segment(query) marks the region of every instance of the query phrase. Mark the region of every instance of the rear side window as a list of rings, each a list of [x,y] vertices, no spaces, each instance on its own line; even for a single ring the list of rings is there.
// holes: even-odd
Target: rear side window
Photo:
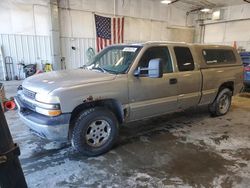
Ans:
[[[203,51],[203,55],[205,60],[207,64],[231,64],[236,63],[236,58],[234,52],[232,50],[214,49],[206,49],[204,50]]]
[[[194,62],[192,54],[189,48],[187,47],[174,47],[174,49],[176,57],[178,67],[179,71],[183,72],[184,71],[190,71],[194,70],[195,66],[194,67]]]

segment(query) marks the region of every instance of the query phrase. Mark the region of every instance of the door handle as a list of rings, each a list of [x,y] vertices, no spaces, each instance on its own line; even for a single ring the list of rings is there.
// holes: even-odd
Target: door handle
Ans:
[[[176,78],[172,78],[169,80],[169,84],[177,84],[177,82],[178,82]]]

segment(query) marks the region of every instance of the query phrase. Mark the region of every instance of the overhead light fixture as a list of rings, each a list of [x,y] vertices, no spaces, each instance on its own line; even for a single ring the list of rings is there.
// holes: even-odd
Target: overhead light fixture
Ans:
[[[161,3],[164,4],[169,4],[173,2],[170,0],[162,0]]]
[[[211,11],[212,10],[208,8],[204,8],[199,11],[206,13]]]
[[[212,20],[217,20],[221,19],[221,11],[219,10],[215,11],[212,13]]]

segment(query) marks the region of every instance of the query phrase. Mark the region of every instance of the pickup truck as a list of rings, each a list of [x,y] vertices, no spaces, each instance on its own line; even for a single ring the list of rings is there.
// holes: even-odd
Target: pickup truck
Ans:
[[[211,115],[216,116],[226,115],[230,108],[232,96],[240,92],[243,86],[243,66],[239,55],[234,48],[228,46],[206,45],[164,42],[148,42],[139,44],[125,44],[109,46],[98,54],[86,65],[80,69],[57,71],[35,75],[25,80],[15,99],[18,106],[21,119],[28,125],[31,130],[39,136],[53,141],[71,141],[72,146],[84,155],[91,156],[96,156],[109,151],[117,140],[120,125],[125,123],[183,110],[195,106],[208,105]]]

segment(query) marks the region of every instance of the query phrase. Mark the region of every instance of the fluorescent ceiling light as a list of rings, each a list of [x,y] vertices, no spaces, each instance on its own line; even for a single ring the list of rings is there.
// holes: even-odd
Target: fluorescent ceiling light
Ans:
[[[169,4],[173,1],[169,0],[162,0],[161,3],[164,4]]]
[[[207,12],[206,13],[212,10],[208,8],[204,8],[199,11],[203,12]]]
[[[219,9],[218,11],[214,11],[212,14],[212,20],[217,20],[221,18],[221,12]]]

